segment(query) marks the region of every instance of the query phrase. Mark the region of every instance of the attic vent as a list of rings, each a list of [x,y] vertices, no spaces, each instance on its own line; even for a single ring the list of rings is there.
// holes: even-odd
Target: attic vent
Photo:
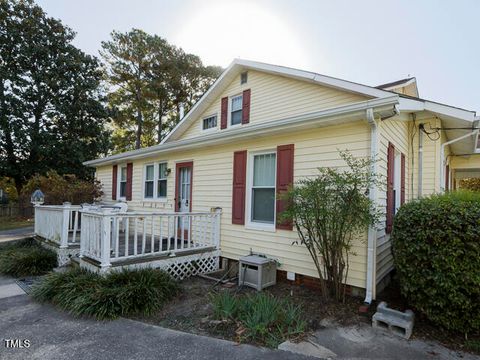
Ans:
[[[244,72],[242,73],[241,74],[241,84],[243,84],[247,83],[248,77],[248,72]]]

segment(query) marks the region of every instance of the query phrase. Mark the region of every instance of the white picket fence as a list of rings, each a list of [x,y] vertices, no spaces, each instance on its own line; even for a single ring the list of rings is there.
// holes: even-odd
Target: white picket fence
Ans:
[[[122,213],[109,209],[103,209],[99,211],[81,210],[81,224],[80,257],[86,257],[100,262],[102,268],[110,267],[115,262],[132,259],[144,259],[141,261],[148,261],[158,255],[176,256],[197,250],[218,250],[220,245],[220,224],[221,210],[209,212],[168,213],[154,212],[126,212]]]
[[[35,206],[35,217],[34,230],[35,234],[47,240],[57,243],[60,248],[67,248],[74,245],[78,246],[80,239],[80,232],[81,216],[80,212],[81,206],[66,204],[62,205],[43,205]]]

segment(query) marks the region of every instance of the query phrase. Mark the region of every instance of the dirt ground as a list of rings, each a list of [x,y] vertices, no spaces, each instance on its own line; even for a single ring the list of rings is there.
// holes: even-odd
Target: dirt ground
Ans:
[[[191,333],[236,341],[236,332],[237,328],[235,324],[222,322],[213,319],[213,309],[210,303],[210,297],[214,292],[227,291],[240,294],[252,293],[257,291],[251,288],[234,286],[215,285],[215,281],[205,279],[198,277],[194,277],[181,282],[182,292],[157,315],[139,319],[145,322]],[[325,303],[321,297],[318,291],[312,290],[303,286],[293,285],[283,282],[264,290],[264,291],[278,297],[290,297],[294,303],[301,305],[307,318],[309,331],[316,331],[320,326],[320,321],[325,318],[331,318],[343,325],[348,325],[361,322],[370,322],[367,317],[358,314],[358,308],[362,303],[362,299],[349,297],[346,304]]]
[[[181,282],[182,291],[176,298],[165,306],[163,310],[154,316],[137,318],[141,321],[190,333],[237,341],[236,331],[238,327],[233,323],[226,323],[213,319],[213,309],[210,303],[210,297],[214,292],[227,291],[240,294],[252,293],[257,290],[246,287],[240,288],[233,283],[227,286],[198,277],[194,277]],[[390,307],[403,311],[407,308],[407,304],[398,291],[398,287],[394,281],[377,297],[377,303],[373,304],[367,313],[359,313],[359,308],[363,303],[363,298],[347,297],[346,304],[340,304],[333,302],[325,302],[318,291],[285,282],[280,282],[264,291],[278,297],[290,297],[294,303],[301,305],[307,318],[309,333],[321,328],[320,322],[324,319],[332,320],[341,325],[347,326],[362,323],[370,324],[372,316],[379,301],[386,301]],[[465,339],[462,334],[455,334],[444,330],[432,324],[420,314],[416,314],[415,326],[412,338],[420,340],[434,340],[451,349],[473,352],[479,354],[480,352],[465,347]],[[480,336],[470,336],[469,340],[480,341]]]

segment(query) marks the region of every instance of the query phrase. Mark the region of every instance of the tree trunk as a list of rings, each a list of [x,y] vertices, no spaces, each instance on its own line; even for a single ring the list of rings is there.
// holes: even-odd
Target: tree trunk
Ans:
[[[157,129],[158,135],[157,133],[158,139],[158,143],[161,143],[162,139],[162,131],[163,123],[162,125],[163,111],[163,101],[160,101],[159,107],[158,110],[158,131]]]
[[[140,149],[141,145],[141,138],[143,130],[143,122],[142,113],[140,108],[138,105],[137,112],[137,126],[136,139],[136,143],[135,147],[136,149]]]
[[[137,124],[136,141],[135,148],[140,150],[141,146],[141,138],[143,130],[143,119],[141,107],[141,93],[140,89],[137,88],[136,98],[137,102]]]

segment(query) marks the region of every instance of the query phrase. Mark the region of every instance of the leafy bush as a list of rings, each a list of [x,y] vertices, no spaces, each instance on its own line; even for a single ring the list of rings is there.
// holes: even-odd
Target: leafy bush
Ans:
[[[473,191],[480,191],[480,179],[478,178],[467,178],[465,179],[461,179],[460,182],[460,188],[463,189]]]
[[[374,174],[372,170],[373,159],[367,158],[356,158],[347,151],[340,151],[340,156],[346,164],[346,168],[328,167],[320,168],[317,176],[304,179],[298,182],[283,196],[288,205],[286,210],[279,215],[281,221],[293,220],[301,243],[305,245],[315,265],[319,277],[323,297],[328,298],[331,294],[335,300],[344,301],[349,268],[349,255],[356,255],[352,250],[355,239],[362,239],[369,226],[375,224],[379,218],[379,210],[368,195],[368,190],[373,184],[382,185],[381,178]]]
[[[67,201],[73,204],[90,203],[100,198],[103,194],[100,182],[96,181],[88,181],[79,179],[74,175],[66,175],[62,176],[54,171],[49,171],[46,176],[37,175],[33,177],[26,183],[22,189],[20,199],[24,203],[30,203],[30,195],[37,189],[41,189],[45,196],[45,204],[57,205]]]
[[[33,286],[32,295],[39,302],[51,302],[66,311],[76,316],[89,316],[99,319],[113,319],[119,316],[142,315],[150,315],[161,309],[163,305],[177,294],[179,288],[176,282],[164,271],[151,269],[129,270],[111,273],[104,276],[82,269],[73,269],[63,273],[50,273],[40,284]]]
[[[255,342],[272,347],[277,347],[279,344],[287,339],[300,336],[306,331],[306,322],[301,308],[287,299],[279,299],[265,293],[255,293],[254,295],[236,296],[226,291],[212,296],[212,303],[214,310],[214,315],[217,319],[230,320],[237,322],[240,326],[240,341],[246,340]]]
[[[469,192],[453,192],[443,195],[436,195],[409,203],[401,207],[395,218],[392,236],[394,258],[402,293],[416,309],[425,314],[431,321],[448,329],[466,333],[480,330],[480,194]]]
[[[57,266],[57,256],[54,251],[43,248],[32,239],[28,239],[20,242],[4,245],[0,249],[0,273],[17,277],[42,275],[50,271]]]
[[[18,193],[16,188],[14,179],[9,177],[0,177],[0,189],[3,189],[4,193],[2,198],[0,198],[0,203],[16,202],[18,199]]]

